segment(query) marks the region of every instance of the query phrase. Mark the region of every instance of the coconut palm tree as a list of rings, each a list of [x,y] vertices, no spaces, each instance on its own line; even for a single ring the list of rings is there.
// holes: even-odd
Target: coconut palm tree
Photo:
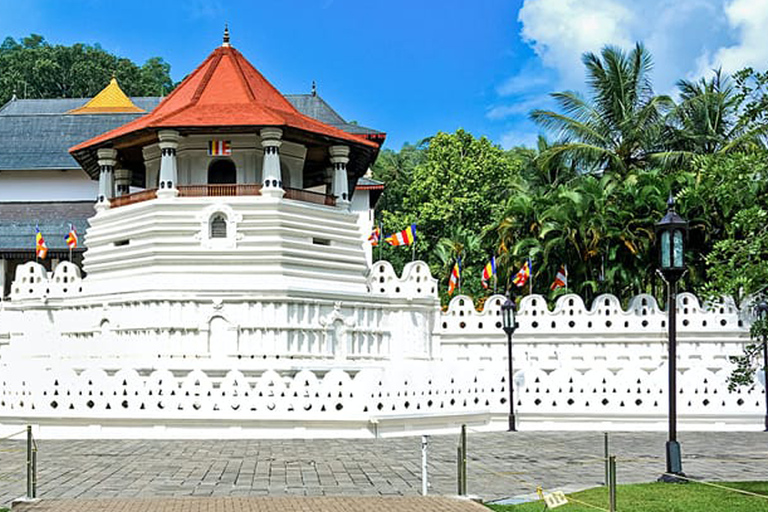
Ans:
[[[544,128],[553,132],[560,143],[544,151],[540,156],[545,163],[553,159],[565,157],[576,164],[581,172],[610,172],[625,176],[635,169],[648,167],[649,156],[658,150],[663,127],[663,119],[674,103],[668,96],[654,96],[650,78],[652,63],[651,55],[639,42],[628,54],[615,46],[606,46],[599,57],[592,52],[584,54],[583,60],[587,73],[587,83],[590,93],[589,100],[572,91],[552,93],[562,112],[535,109],[530,115],[531,119]]]
[[[694,155],[738,151],[747,151],[764,148],[765,126],[748,120],[743,120],[740,115],[740,110],[742,99],[737,93],[728,77],[716,69],[711,79],[702,78],[698,81],[679,80],[677,84],[680,91],[680,103],[668,114],[665,131],[666,151],[655,156],[663,162],[665,168],[671,165],[689,166]]]

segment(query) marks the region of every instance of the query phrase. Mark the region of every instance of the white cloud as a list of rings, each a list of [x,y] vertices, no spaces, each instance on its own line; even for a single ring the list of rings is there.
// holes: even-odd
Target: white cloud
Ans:
[[[492,106],[486,113],[486,118],[490,120],[499,120],[507,118],[511,116],[527,116],[531,110],[542,108],[547,108],[550,102],[548,96],[546,94],[516,99],[514,103]]]
[[[510,149],[514,147],[524,146],[531,148],[535,148],[538,140],[538,133],[535,128],[530,130],[513,130],[502,134],[500,144],[505,149]]]
[[[532,74],[527,70],[509,78],[497,87],[496,91],[501,96],[510,96],[522,94],[546,86],[550,85],[552,81],[550,77],[537,74]]]
[[[747,66],[751,66],[763,71],[768,65],[768,46],[766,38],[768,34],[768,0],[732,0],[725,5],[724,11],[730,30],[736,34],[736,43],[722,47],[713,52],[705,51],[700,61],[705,67],[699,69],[699,74],[703,74],[709,69],[720,67],[727,72],[734,72]]]
[[[543,65],[557,72],[559,88],[584,89],[584,69],[580,58],[584,52],[596,52],[609,43],[629,50],[637,42],[643,42],[653,56],[655,63],[653,77],[656,91],[660,93],[674,93],[676,81],[681,78],[695,78],[709,74],[711,69],[719,67],[731,72],[749,65],[762,70],[768,68],[768,46],[765,42],[768,31],[768,0],[624,0],[525,0],[518,16],[522,26],[520,35],[533,49]]]
[[[618,0],[526,0],[519,13],[519,20],[523,26],[521,33],[523,40],[530,44],[546,66],[557,69],[566,83],[583,79],[583,69],[580,56],[586,51],[597,51],[606,44],[614,44],[626,47],[633,43],[631,28],[634,18],[630,9]]]
[[[586,52],[599,52],[605,45],[616,45],[628,51],[638,42],[643,43],[653,56],[654,66],[651,76],[656,93],[675,95],[677,91],[676,83],[680,78],[694,79],[710,75],[712,69],[721,68],[730,73],[749,66],[761,71],[768,69],[768,0],[524,0],[518,15],[521,39],[530,46],[534,53],[517,72],[496,87],[497,98],[484,114],[488,120],[502,125],[501,144],[505,147],[535,143],[537,129],[526,116],[532,108],[550,109],[554,107],[547,93],[569,89],[586,92],[585,77],[582,55]]]

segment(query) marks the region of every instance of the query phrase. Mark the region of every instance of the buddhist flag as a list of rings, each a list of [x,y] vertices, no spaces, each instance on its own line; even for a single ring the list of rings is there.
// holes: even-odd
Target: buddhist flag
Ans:
[[[559,269],[555,279],[550,288],[551,290],[555,290],[562,287],[565,287],[567,292],[568,278],[567,268],[565,265],[561,265],[560,269]]]
[[[410,245],[414,243],[416,239],[416,224],[412,224],[412,225],[398,233],[395,233],[384,239],[387,242],[393,246]]]
[[[518,287],[524,286],[530,277],[531,271],[531,262],[529,258],[513,279],[513,283]]]
[[[456,262],[453,267],[451,274],[449,278],[448,289],[448,294],[451,295],[459,284],[460,278],[461,269],[460,262],[460,258],[457,258]]]
[[[70,223],[70,228],[68,234],[65,238],[65,241],[70,250],[75,249],[78,244],[78,239],[76,230],[74,226]]]
[[[45,259],[47,254],[48,250],[47,246],[43,237],[39,230],[39,226],[36,226],[36,257],[41,259]]]
[[[371,245],[375,247],[378,246],[381,236],[381,231],[379,227],[378,226],[373,229],[373,230],[371,234],[368,239],[370,241]]]
[[[495,255],[483,269],[482,284],[483,288],[488,289],[488,281],[496,275],[496,268]]]
[[[229,156],[232,154],[231,149],[231,141],[225,140],[210,140],[208,143],[208,156]]]

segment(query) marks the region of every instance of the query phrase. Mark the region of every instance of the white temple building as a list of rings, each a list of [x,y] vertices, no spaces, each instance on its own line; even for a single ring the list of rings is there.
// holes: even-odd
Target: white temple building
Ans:
[[[371,263],[368,243],[372,206],[382,187],[364,177],[385,139],[381,132],[316,118],[277,91],[225,38],[224,43],[151,111],[74,146],[69,152],[91,179],[97,196],[85,233],[82,265],[62,260],[53,270],[31,260],[16,266],[8,300],[0,302],[0,432],[32,422],[39,437],[359,437],[453,430],[463,422],[481,430],[507,428],[506,338],[500,327],[501,296],[491,297],[479,313],[469,297],[455,297],[446,312],[441,312],[435,280],[424,262],[412,262],[398,277],[387,262]],[[624,310],[616,297],[601,295],[589,309],[576,295],[566,295],[550,310],[542,296],[527,296],[521,301],[514,347],[516,407],[521,429],[665,429],[666,315],[651,296],[638,296]],[[730,394],[725,387],[730,355],[738,354],[748,337],[748,317],[731,301],[703,305],[689,293],[679,296],[680,428],[759,429],[762,424],[763,385]],[[114,101],[133,101],[113,96],[82,106],[90,115]]]

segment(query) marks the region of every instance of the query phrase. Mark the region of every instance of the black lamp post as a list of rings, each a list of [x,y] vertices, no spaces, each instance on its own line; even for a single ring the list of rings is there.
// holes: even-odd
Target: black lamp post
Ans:
[[[768,320],[768,302],[765,300],[761,300],[757,305],[755,309],[757,313],[762,321],[762,330],[763,334],[762,338],[764,382],[764,389],[766,389],[766,413],[764,421],[765,426],[764,431],[768,433],[768,341],[766,338],[766,330],[768,326],[765,321]]]
[[[660,481],[680,481],[671,475],[678,474],[683,476],[680,445],[677,440],[676,415],[676,396],[677,392],[676,381],[676,305],[677,283],[685,271],[684,259],[685,241],[688,229],[688,222],[676,213],[674,199],[670,193],[667,213],[656,225],[656,233],[660,241],[659,254],[660,270],[668,286],[668,351],[669,413],[668,417],[669,425],[668,440],[666,444],[666,474],[661,477]]]
[[[507,334],[508,370],[509,406],[509,424],[508,431],[512,432],[516,431],[516,424],[514,410],[513,360],[512,359],[512,336],[516,328],[515,315],[515,305],[509,296],[501,307],[503,324],[503,331]]]

